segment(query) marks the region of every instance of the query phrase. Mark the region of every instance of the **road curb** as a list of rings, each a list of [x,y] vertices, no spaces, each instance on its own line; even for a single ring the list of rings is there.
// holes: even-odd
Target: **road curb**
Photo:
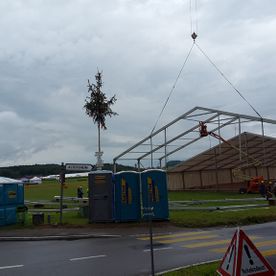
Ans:
[[[72,240],[81,239],[100,238],[119,238],[122,236],[121,235],[101,234],[80,234],[76,235],[58,235],[38,236],[31,236],[33,237],[28,236],[24,237],[25,236],[17,237],[0,237],[0,241],[34,241],[53,240]]]

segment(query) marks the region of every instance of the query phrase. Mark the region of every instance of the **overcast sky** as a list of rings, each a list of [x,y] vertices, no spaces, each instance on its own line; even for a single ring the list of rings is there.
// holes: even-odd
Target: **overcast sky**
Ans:
[[[231,81],[264,117],[276,119],[276,54],[276,5],[274,0],[223,1],[219,0],[197,0],[197,9],[192,8],[190,13],[190,0],[103,0],[12,0],[1,0],[0,5],[0,124],[1,128],[0,151],[0,166],[9,166],[21,164],[73,162],[84,162],[95,163],[94,154],[97,148],[97,130],[91,119],[87,117],[83,108],[84,102],[87,95],[87,78],[93,82],[98,68],[103,71],[104,86],[103,90],[109,98],[115,93],[118,100],[113,109],[120,115],[107,120],[108,130],[103,132],[103,160],[108,163],[118,154],[150,133],[187,54],[193,43],[190,34],[194,29],[198,34],[197,42]],[[220,76],[196,48],[194,48],[157,127],[158,128],[196,106],[201,106],[245,114],[256,115],[249,107]]]

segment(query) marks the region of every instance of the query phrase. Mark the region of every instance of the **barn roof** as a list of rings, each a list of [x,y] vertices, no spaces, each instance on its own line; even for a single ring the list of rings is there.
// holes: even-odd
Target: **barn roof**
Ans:
[[[224,142],[189,159],[180,163],[176,166],[168,170],[168,172],[198,171],[220,169],[228,169],[243,168],[257,166],[276,166],[276,139],[271,137],[245,132],[240,135],[234,137]]]

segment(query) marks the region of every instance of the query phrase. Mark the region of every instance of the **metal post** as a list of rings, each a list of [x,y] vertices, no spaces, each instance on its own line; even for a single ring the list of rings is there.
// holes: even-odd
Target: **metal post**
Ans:
[[[155,274],[154,267],[154,258],[153,243],[153,238],[152,223],[152,215],[150,215],[149,218],[149,224],[150,242],[151,258],[151,268],[152,276],[156,275]],[[151,207],[151,211],[153,212],[153,207]]]
[[[154,215],[154,207],[144,207],[143,210],[143,216],[147,216],[148,217],[149,225],[150,244],[151,260],[151,275],[153,276],[155,275],[154,262],[154,256],[153,239],[152,222],[152,218]]]
[[[153,150],[152,152],[153,148],[152,135],[150,138],[150,143],[151,157],[151,168],[153,168]]]
[[[239,150],[240,148],[239,157],[240,162],[242,159],[242,150],[241,152],[242,148],[241,133],[241,123],[240,116],[238,120],[239,126]]]
[[[103,153],[101,150],[101,145],[100,130],[100,124],[98,124],[98,152],[95,153],[95,155],[97,158],[97,162],[96,167],[97,165],[97,170],[102,170],[103,165],[103,161],[101,157],[102,157]]]
[[[165,157],[165,169],[167,169],[167,130],[165,127],[164,132],[164,149],[165,153],[164,151],[165,155],[164,153]]]
[[[219,185],[218,172],[217,161],[217,157],[216,148],[214,148],[215,158],[215,168],[216,182],[216,190],[218,193],[219,189]]]
[[[218,133],[221,138],[220,125],[220,115],[218,115]],[[219,154],[221,154],[221,141],[219,138]]]
[[[262,138],[263,142],[262,140],[263,144],[263,166],[265,166],[265,162],[266,162],[265,158],[266,152],[264,142],[265,141],[264,134],[265,136],[264,129],[264,123],[263,119],[261,119],[261,123],[262,133]]]
[[[63,214],[63,194],[65,179],[65,167],[63,162],[62,162],[61,166],[60,179],[59,177],[60,187],[60,221],[59,219],[60,224],[62,224]]]
[[[113,162],[113,173],[116,173],[117,168],[115,159]]]

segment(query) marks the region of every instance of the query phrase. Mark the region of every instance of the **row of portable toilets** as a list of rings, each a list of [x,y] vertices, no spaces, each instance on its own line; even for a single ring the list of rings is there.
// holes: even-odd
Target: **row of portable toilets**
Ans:
[[[18,212],[17,212],[19,208],[23,208],[24,204],[24,187],[23,183],[17,181],[12,179],[1,177],[0,180],[0,226],[12,224],[16,224],[17,222],[17,216]]]
[[[89,222],[105,222],[116,221],[120,222],[135,221],[139,221],[143,219],[148,219],[149,214],[153,220],[168,220],[169,216],[168,204],[167,181],[167,176],[165,171],[161,170],[151,169],[140,173],[132,171],[125,171],[113,174],[111,171],[96,171],[89,173],[89,177],[88,181],[89,187]]]

